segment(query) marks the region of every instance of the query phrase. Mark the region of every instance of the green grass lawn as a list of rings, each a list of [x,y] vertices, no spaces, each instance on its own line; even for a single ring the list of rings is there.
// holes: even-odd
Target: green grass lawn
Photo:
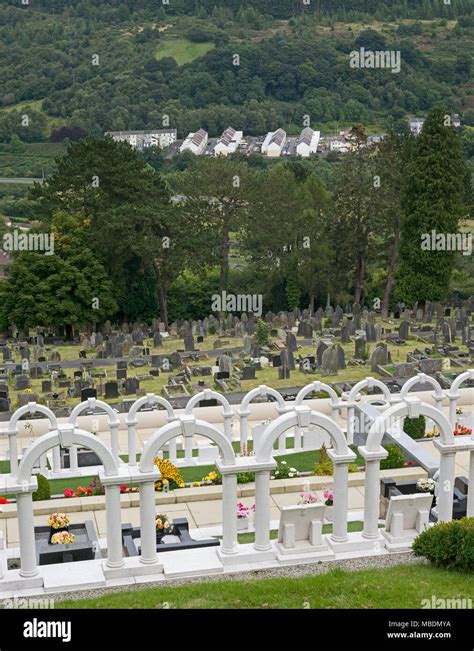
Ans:
[[[215,47],[214,43],[210,42],[199,43],[195,43],[183,38],[175,38],[164,41],[159,47],[156,54],[156,58],[159,60],[168,57],[174,58],[178,65],[182,65],[190,62],[202,56]]]
[[[244,544],[251,543],[255,542],[255,532],[245,532],[238,534],[238,540],[239,544]],[[354,532],[358,532],[363,530],[363,521],[353,521],[349,522],[347,528],[349,533]],[[332,523],[323,525],[322,533],[327,534],[332,533]],[[272,540],[277,539],[279,530],[275,529],[270,531],[270,539]],[[214,536],[217,538],[221,539],[223,536]],[[384,525],[379,525],[380,528]]]
[[[198,609],[207,608],[223,609],[302,608],[307,604],[312,608],[372,608],[395,609],[422,608],[422,599],[430,599],[433,593],[438,598],[472,598],[474,583],[472,575],[460,572],[437,569],[421,563],[413,565],[402,565],[390,568],[353,571],[337,569],[321,575],[293,578],[274,578],[195,583],[183,586],[151,588],[114,593],[94,598],[66,601],[59,604],[61,608],[161,608],[165,602],[172,608]]]

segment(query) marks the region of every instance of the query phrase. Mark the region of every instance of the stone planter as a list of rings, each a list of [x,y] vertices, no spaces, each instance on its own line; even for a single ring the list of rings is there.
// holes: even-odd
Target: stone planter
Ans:
[[[240,531],[247,530],[248,528],[248,517],[246,516],[237,516],[237,530]]]
[[[332,522],[333,520],[333,506],[327,506],[326,504],[325,509],[324,516],[327,522]]]

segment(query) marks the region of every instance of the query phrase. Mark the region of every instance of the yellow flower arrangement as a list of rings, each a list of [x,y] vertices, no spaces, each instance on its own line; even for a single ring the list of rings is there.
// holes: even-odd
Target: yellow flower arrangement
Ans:
[[[163,483],[167,481],[170,489],[179,488],[185,488],[185,483],[177,467],[168,460],[155,457],[154,462],[161,475],[162,479],[155,484],[156,490],[163,490]]]

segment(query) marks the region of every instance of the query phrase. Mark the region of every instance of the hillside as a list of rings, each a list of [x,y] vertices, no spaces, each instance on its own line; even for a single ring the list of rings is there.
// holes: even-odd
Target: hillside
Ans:
[[[259,6],[266,10],[264,0],[234,14],[225,8],[206,11],[205,1],[196,16],[176,15],[163,10],[144,12],[144,2],[128,2],[101,3],[100,8],[81,1],[64,14],[64,3],[43,0],[32,7],[5,6],[0,9],[0,53],[3,63],[3,81],[0,96],[0,142],[9,142],[13,133],[25,142],[45,141],[57,125],[77,125],[98,136],[106,130],[156,128],[166,115],[181,136],[201,125],[215,135],[230,124],[252,135],[280,126],[298,132],[304,116],[309,115],[313,125],[329,130],[359,121],[379,129],[402,128],[408,114],[425,114],[440,101],[448,110],[464,114],[463,123],[474,123],[470,82],[473,22],[469,15],[458,15],[463,2],[449,12],[434,3],[431,9],[448,18],[424,17],[423,3],[414,3],[419,9],[419,19],[409,18],[379,20],[375,11],[371,19],[357,20],[357,12],[309,13],[284,19],[257,12]],[[396,75],[389,70],[355,70],[349,66],[349,52],[360,47],[401,51],[401,72]],[[22,115],[29,115],[29,126],[22,125]],[[245,7],[250,3],[240,2],[233,5]],[[323,9],[325,2],[313,3]],[[173,3],[175,13],[181,5]]]

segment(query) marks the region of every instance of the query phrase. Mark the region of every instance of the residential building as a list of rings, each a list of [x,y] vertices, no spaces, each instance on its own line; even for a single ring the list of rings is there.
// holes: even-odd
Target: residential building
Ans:
[[[228,127],[223,133],[217,143],[214,149],[214,155],[221,155],[226,156],[237,151],[242,140],[243,136],[243,131],[237,131],[231,127]]]
[[[189,134],[183,143],[180,148],[180,153],[183,153],[185,151],[190,151],[196,155],[201,155],[205,150],[207,146],[208,140],[208,134],[205,130],[201,128],[197,132]]]
[[[127,142],[132,148],[141,150],[150,147],[157,147],[161,149],[164,149],[172,145],[177,139],[177,129],[162,129],[164,130],[142,131],[129,131],[107,132],[105,135],[111,136],[115,142]]]
[[[279,157],[281,154],[286,142],[287,138],[286,132],[281,128],[273,132],[269,132],[266,137],[262,145],[261,153],[270,157]]]
[[[297,155],[307,158],[312,154],[316,153],[318,148],[320,137],[320,131],[315,131],[309,127],[306,127],[301,133],[296,146],[296,151]]]

